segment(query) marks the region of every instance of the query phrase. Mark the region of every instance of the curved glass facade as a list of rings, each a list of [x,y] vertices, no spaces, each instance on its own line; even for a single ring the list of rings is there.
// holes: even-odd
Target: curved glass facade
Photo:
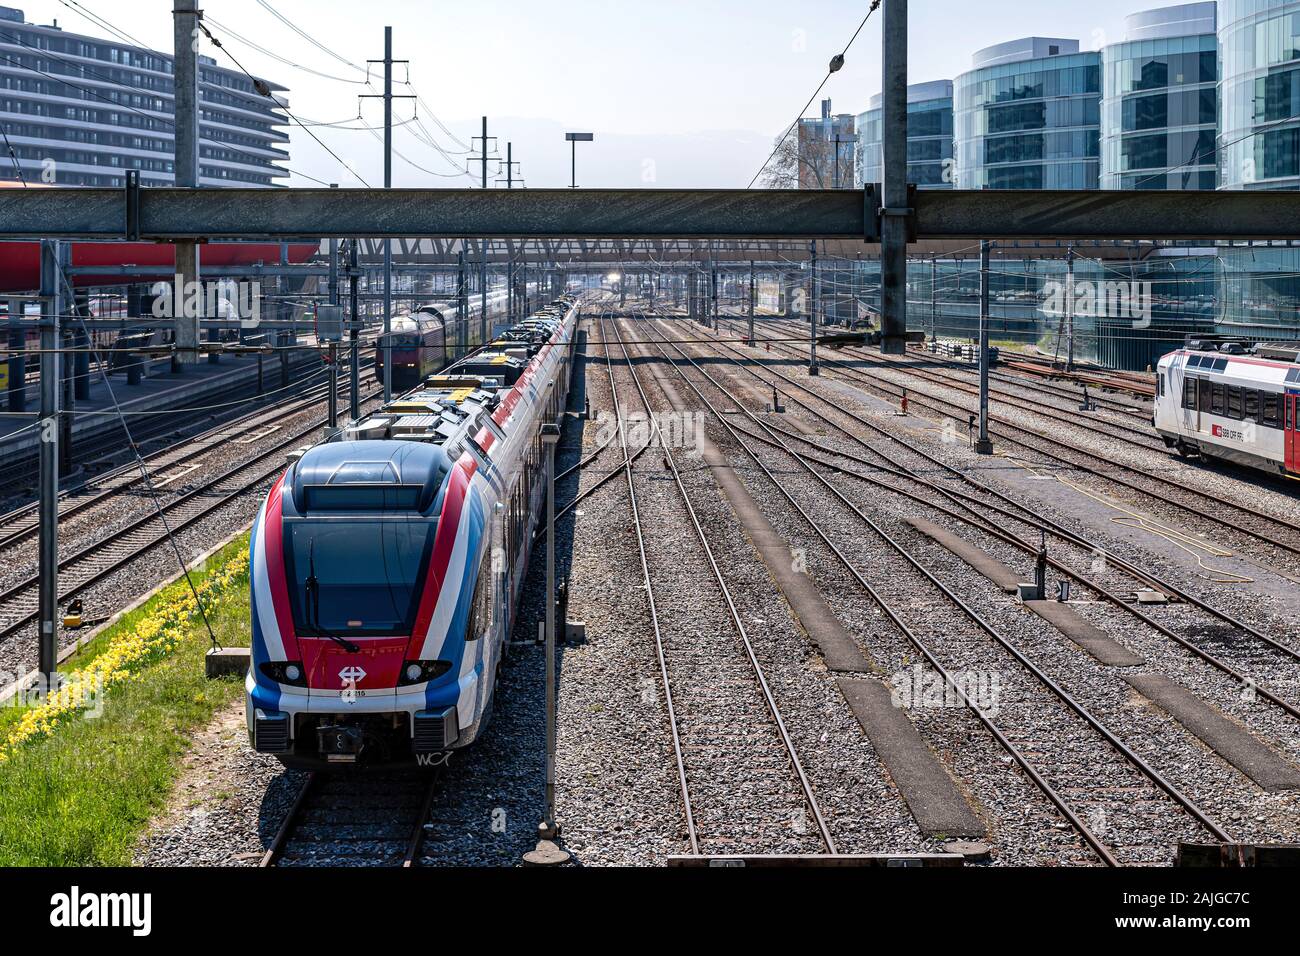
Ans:
[[[1102,105],[1102,144],[1101,189],[1214,189],[1217,181],[1216,141],[1217,121],[1217,39],[1214,34],[1126,42],[1107,47],[1104,52],[1105,94]]]
[[[908,101],[907,181],[923,188],[953,188],[953,101],[949,85],[948,95]],[[883,178],[881,123],[882,110],[877,106],[859,115],[857,120],[858,142],[855,176],[856,186],[860,188],[863,183],[881,182]],[[928,87],[946,86],[947,84],[924,84]]]
[[[1293,0],[1225,0],[1220,4],[1221,116],[1218,150],[1220,189],[1300,189],[1300,3]]]
[[[1099,52],[1086,52],[1029,59],[978,68],[958,77],[955,83],[956,119],[956,186],[965,189],[1097,189],[1099,180],[1101,63]]]

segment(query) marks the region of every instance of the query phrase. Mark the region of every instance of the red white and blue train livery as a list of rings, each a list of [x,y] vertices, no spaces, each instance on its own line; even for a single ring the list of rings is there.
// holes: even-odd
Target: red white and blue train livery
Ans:
[[[1219,341],[1190,339],[1186,348],[1163,356],[1158,364],[1157,391],[1153,424],[1167,445],[1185,455],[1193,453],[1229,461],[1300,479],[1300,343],[1266,343],[1248,346],[1236,340]]]
[[[250,549],[252,647],[245,711],[252,745],[291,766],[308,768],[340,764],[383,765],[418,761],[471,744],[484,729],[526,572],[530,543],[544,503],[544,466],[538,434],[541,423],[555,421],[567,395],[578,304],[566,296],[514,328],[503,338],[300,455],[273,485],[254,523]]]

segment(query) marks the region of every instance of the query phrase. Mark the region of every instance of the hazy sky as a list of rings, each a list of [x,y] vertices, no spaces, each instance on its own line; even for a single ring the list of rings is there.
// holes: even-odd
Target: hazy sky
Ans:
[[[502,155],[509,139],[528,186],[567,186],[570,172],[564,129],[594,130],[596,141],[578,144],[578,183],[590,186],[744,186],[819,82],[830,57],[841,50],[869,5],[859,0],[549,0],[267,0],[270,6],[343,59],[359,65],[383,55],[383,26],[394,26],[394,58],[410,59],[409,82],[434,112],[467,145],[485,113]],[[1121,39],[1125,14],[1166,4],[1134,0],[911,0],[911,81],[950,78],[969,67],[971,53],[982,46],[1026,35],[1074,37],[1087,48]],[[289,87],[290,107],[301,120],[331,122],[357,117],[359,94],[383,90],[315,76],[274,60],[229,37],[214,25],[213,31],[248,70]],[[304,67],[356,82],[365,76],[295,33],[256,0],[206,0],[202,8],[218,23]],[[844,68],[826,85],[837,112],[860,112],[880,86],[880,10],[854,43]],[[78,0],[87,9],[150,47],[172,49],[171,0]],[[407,129],[395,133],[395,148],[427,172],[394,158],[394,185],[469,185],[460,155],[451,164]],[[364,129],[315,128],[315,133],[371,184],[382,184],[381,145]],[[303,173],[346,186],[360,183],[299,128],[293,128],[290,165]],[[99,36],[107,32],[82,18],[71,0],[0,0],[25,10],[28,20]],[[420,109],[425,125],[448,151],[463,150]],[[359,107],[370,125],[382,123],[382,103],[368,99]],[[397,66],[395,93],[409,93],[407,67]],[[204,39],[201,50],[229,67],[229,59]],[[411,117],[414,100],[396,102],[395,117]]]

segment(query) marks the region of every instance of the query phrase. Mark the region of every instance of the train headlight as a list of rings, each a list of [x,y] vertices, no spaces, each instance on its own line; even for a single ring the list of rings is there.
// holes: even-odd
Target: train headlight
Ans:
[[[431,681],[451,670],[451,662],[442,660],[425,660],[423,661],[408,661],[404,664],[398,686],[407,686]]]
[[[289,662],[271,661],[261,663],[260,668],[262,674],[274,682],[296,686],[306,686],[306,681],[301,662]]]

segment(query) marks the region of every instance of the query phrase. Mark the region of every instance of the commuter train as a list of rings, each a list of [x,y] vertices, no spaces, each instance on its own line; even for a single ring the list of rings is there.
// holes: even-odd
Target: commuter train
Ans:
[[[482,733],[491,710],[496,679],[520,599],[532,540],[546,497],[539,425],[556,421],[567,397],[579,300],[567,295],[508,331],[497,343],[461,361],[299,456],[273,485],[256,518],[250,544],[252,651],[246,682],[246,717],[251,746],[297,768],[435,763],[446,752],[469,745]]]
[[[1157,392],[1153,425],[1166,444],[1183,455],[1195,453],[1300,479],[1300,343],[1265,343],[1251,346],[1236,340],[1189,339],[1185,348],[1163,356],[1157,366]]]
[[[483,310],[483,297],[476,292],[467,297],[468,326],[456,302],[447,302],[424,305],[412,312],[393,316],[390,325],[390,332],[377,338],[375,348],[375,378],[381,385],[384,378],[384,363],[389,350],[392,355],[392,388],[399,391],[415,387],[428,376],[446,367],[456,357],[460,342],[476,343],[479,335],[479,320]],[[506,290],[487,293],[486,300],[489,323],[506,312],[510,297]],[[525,288],[529,301],[539,288],[536,282],[529,282]]]

